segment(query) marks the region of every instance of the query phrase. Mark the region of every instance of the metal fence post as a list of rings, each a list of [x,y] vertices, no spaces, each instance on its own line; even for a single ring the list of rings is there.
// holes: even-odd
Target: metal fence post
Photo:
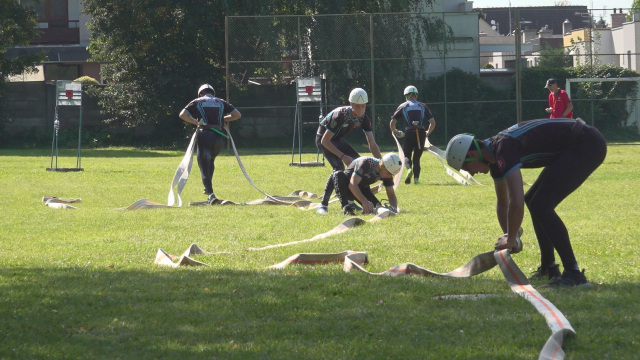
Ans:
[[[230,72],[229,71],[229,54],[228,35],[229,31],[228,24],[228,16],[225,16],[225,79],[226,83],[225,87],[226,93],[226,101],[229,102],[230,100],[229,77]]]
[[[230,104],[230,83],[229,79],[230,75],[229,64],[229,46],[228,35],[229,31],[228,26],[228,16],[225,16],[225,79],[226,101]],[[231,149],[231,142],[228,140],[226,140],[226,149],[229,150]],[[231,132],[230,127],[228,127],[230,134]]]
[[[590,77],[593,78],[594,76],[594,65],[593,60],[594,54],[593,31],[593,17],[592,10],[590,10],[590,26],[589,31],[590,37],[589,41],[590,47],[590,73],[591,71]],[[591,125],[594,126],[594,84],[592,83],[590,87],[591,109]]]
[[[442,14],[443,36],[443,51],[442,55],[443,73],[443,77],[444,85],[443,83],[444,97],[444,106],[445,128],[445,142],[448,138],[448,117],[447,94],[447,80],[446,57],[447,51],[446,30],[445,13]]]
[[[371,71],[370,69],[371,75],[371,99],[372,119],[373,127],[372,125],[374,140],[376,133],[376,122],[377,124],[375,105],[375,79],[374,60],[373,25],[373,14],[370,14],[370,61]]]
[[[515,23],[516,27],[515,46],[516,53],[515,56],[516,78],[516,105],[517,111],[516,118],[517,116],[516,122],[518,123],[522,121],[522,106],[521,83],[522,82],[521,75],[521,49],[522,37],[520,25],[520,10],[516,9]]]
[[[298,76],[303,76],[304,74],[302,68],[302,50],[301,39],[300,22],[300,18],[298,15],[297,20],[297,30],[298,44],[298,48],[299,54],[298,52],[299,64],[299,70]]]

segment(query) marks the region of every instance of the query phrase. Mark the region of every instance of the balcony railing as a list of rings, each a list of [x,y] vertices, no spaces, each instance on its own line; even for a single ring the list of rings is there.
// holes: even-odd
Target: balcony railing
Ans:
[[[72,20],[56,21],[50,20],[52,21],[43,21],[39,22],[39,30],[41,34],[40,38],[31,42],[31,45],[59,45],[78,44],[80,43],[79,32],[79,20]]]

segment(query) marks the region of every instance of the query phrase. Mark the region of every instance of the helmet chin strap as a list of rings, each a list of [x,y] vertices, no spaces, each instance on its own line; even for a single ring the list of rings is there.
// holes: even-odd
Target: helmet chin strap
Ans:
[[[480,161],[488,165],[489,165],[489,162],[485,160],[482,154],[482,152],[477,140],[474,137],[473,142],[478,152],[478,157],[470,158],[465,158],[464,161],[465,162]]]

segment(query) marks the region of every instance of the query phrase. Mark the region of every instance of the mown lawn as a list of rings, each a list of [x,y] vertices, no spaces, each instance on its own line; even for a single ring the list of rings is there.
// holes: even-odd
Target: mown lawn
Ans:
[[[322,240],[259,252],[245,252],[246,248],[306,239],[330,229],[345,219],[338,206],[332,205],[328,216],[281,206],[193,207],[132,211],[116,210],[144,197],[165,203],[172,176],[183,155],[179,152],[120,149],[84,150],[81,173],[49,173],[49,150],[0,150],[2,194],[0,204],[0,359],[212,359],[315,358],[434,359],[536,359],[550,332],[542,316],[524,299],[507,295],[479,300],[437,300],[438,295],[465,294],[511,294],[498,268],[470,279],[407,277],[375,277],[361,273],[344,273],[340,265],[298,266],[275,271],[266,268],[300,252],[367,251],[371,262],[366,268],[377,273],[402,262],[412,262],[441,273],[459,267],[478,253],[490,250],[501,232],[495,216],[495,197],[491,180],[486,174],[475,177],[486,186],[460,186],[447,176],[434,156],[424,154],[422,184],[398,187],[401,215]],[[606,161],[589,180],[557,209],[569,229],[577,259],[594,285],[591,289],[539,290],[565,314],[578,334],[563,345],[568,359],[634,359],[640,349],[638,334],[639,313],[640,163],[637,144],[610,146]],[[330,168],[290,168],[290,155],[259,155],[246,153],[242,160],[256,185],[273,195],[286,195],[298,189],[321,193]],[[263,197],[245,179],[229,151],[217,160],[213,186],[218,197],[243,202]],[[152,264],[158,248],[180,255],[192,242],[209,251],[228,254],[194,256],[210,267],[165,268]],[[538,266],[539,254],[528,213],[523,224],[525,250],[513,258],[527,275]],[[78,211],[46,208],[40,199],[46,195],[82,198]],[[184,202],[205,200],[196,162],[183,196]],[[62,151],[58,166],[75,167],[75,151]],[[539,170],[523,170],[524,180],[533,184]]]

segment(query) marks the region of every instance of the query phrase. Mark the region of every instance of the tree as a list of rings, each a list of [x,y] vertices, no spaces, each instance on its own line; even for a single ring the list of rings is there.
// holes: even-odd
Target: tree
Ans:
[[[640,12],[640,0],[633,0],[631,7],[628,14],[627,13],[626,21],[633,21],[633,13],[638,12]]]
[[[21,74],[25,72],[36,72],[35,64],[43,62],[44,58],[44,53],[27,54],[14,58],[6,58],[7,48],[11,48],[17,46],[27,46],[33,40],[38,38],[39,34],[37,30],[38,23],[36,14],[33,10],[22,7],[17,1],[7,0],[0,1],[0,82],[3,82],[5,77]]]
[[[171,127],[182,126],[182,122],[176,120],[176,115],[195,94],[197,87],[203,83],[212,83],[219,95],[224,98],[225,15],[298,15],[373,12],[404,12],[414,10],[424,5],[426,1],[416,0],[367,1],[347,0],[332,2],[317,0],[247,0],[243,1],[221,0],[84,0],[85,10],[92,18],[89,25],[92,31],[90,51],[94,59],[109,63],[102,72],[108,85],[100,93],[100,104],[110,113],[130,126],[145,124],[157,124],[168,134]],[[281,18],[262,18],[251,22],[247,28],[238,30],[239,34],[228,34],[236,54],[242,54],[243,50],[281,59],[289,48],[298,49],[290,36],[298,27],[284,28],[277,32],[272,30]],[[275,83],[281,80],[281,65],[274,66],[243,64],[242,68],[234,70],[233,82],[241,87],[254,74],[274,79]],[[387,25],[389,31],[406,36],[405,42],[410,45],[414,37],[427,35],[441,40],[444,34],[433,29],[438,20],[427,20],[417,29],[392,23]],[[316,40],[337,33],[333,27],[321,28],[312,21],[305,26],[305,50],[318,54],[324,50]],[[348,73],[356,79],[360,72],[368,74],[368,70],[330,63],[322,65],[336,72]],[[317,72],[319,64],[306,62],[303,69],[295,69],[298,73]],[[342,41],[354,41],[354,46],[362,46],[345,35]],[[428,6],[433,0],[426,0]]]
[[[544,47],[540,52],[540,58],[539,62],[537,66],[543,68],[557,68],[572,67],[572,57],[565,53],[565,48],[560,48],[554,49],[546,43]]]

